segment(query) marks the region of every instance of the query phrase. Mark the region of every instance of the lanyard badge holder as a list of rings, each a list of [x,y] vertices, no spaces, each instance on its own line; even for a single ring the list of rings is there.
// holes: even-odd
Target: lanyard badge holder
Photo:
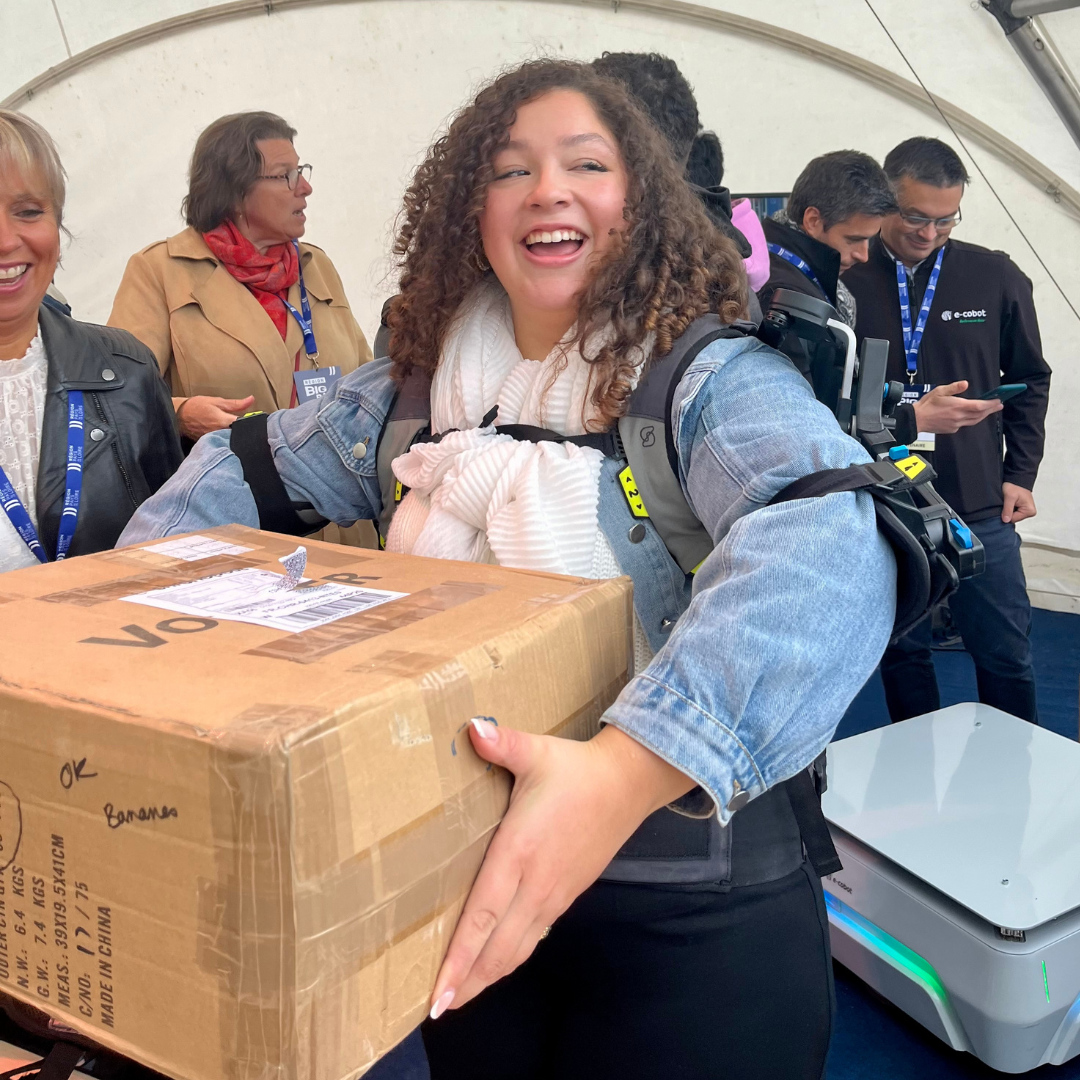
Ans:
[[[76,530],[81,494],[84,445],[84,404],[82,391],[70,390],[68,394],[68,436],[65,495],[58,533],[56,561],[60,561],[66,557]],[[48,557],[29,514],[4,471],[0,467],[0,503],[14,528],[30,550],[41,563],[47,563]]]
[[[784,247],[773,243],[768,243],[767,248],[769,252],[788,262],[799,270],[827,297],[827,294],[811,267],[803,259]]]
[[[300,255],[298,242],[294,240],[293,245],[297,255],[298,263],[298,279],[301,303],[300,312],[286,299],[282,300],[290,314],[295,318],[302,331],[305,351],[309,359],[313,362],[318,359],[319,354],[312,328],[312,317],[306,288],[304,282],[300,265]]]
[[[917,359],[922,337],[925,329],[939,277],[944,251],[943,246],[939,251],[926,288],[916,324],[912,328],[907,272],[903,264],[897,259],[896,268],[901,320],[903,332],[908,380],[909,384],[914,384],[917,370]]]
[[[897,279],[901,319],[904,341],[908,387],[904,392],[902,400],[907,404],[913,404],[932,389],[932,384],[915,384],[918,354],[938,281],[944,252],[943,246],[939,251],[926,288],[916,324],[913,329],[911,323],[911,312],[906,269],[900,261],[896,262]],[[908,444],[911,449],[932,453],[936,447],[936,436],[932,433],[919,432],[916,441]]]
[[[300,255],[298,241],[293,241],[298,260],[298,280],[300,293],[301,307],[300,312],[285,299],[283,301],[290,314],[295,318],[303,334],[304,350],[313,367],[313,371],[299,371],[299,354],[297,358],[297,368],[294,372],[294,390],[295,400],[297,404],[324,396],[341,376],[341,371],[339,367],[318,368],[317,363],[319,353],[313,331],[311,310],[300,264]]]

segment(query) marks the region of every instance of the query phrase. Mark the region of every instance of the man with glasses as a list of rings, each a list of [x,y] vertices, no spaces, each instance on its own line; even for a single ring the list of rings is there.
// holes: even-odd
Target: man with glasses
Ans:
[[[951,238],[961,219],[960,204],[969,178],[957,153],[939,139],[916,137],[893,148],[883,165],[896,193],[900,211],[886,218],[865,262],[843,275],[857,302],[856,336],[882,338],[890,341],[889,378],[904,382],[909,402],[898,411],[897,438],[923,453],[938,471],[937,489],[980,538],[986,551],[986,573],[963,582],[950,604],[953,616],[975,665],[980,701],[1037,723],[1036,695],[1029,640],[1030,610],[1015,524],[1036,514],[1032,491],[1043,452],[1045,418],[1051,373],[1043,355],[1030,281],[1005,254]],[[937,709],[941,705],[931,654],[931,620],[927,620],[887,650],[880,666],[890,715],[894,722]],[[976,399],[1007,384],[1026,384],[1026,390],[1004,401]]]

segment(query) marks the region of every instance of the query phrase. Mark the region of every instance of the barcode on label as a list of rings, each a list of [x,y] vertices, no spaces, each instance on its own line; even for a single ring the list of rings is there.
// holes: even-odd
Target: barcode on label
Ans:
[[[297,631],[353,614],[381,604],[396,598],[396,594],[389,596],[385,593],[357,590],[355,594],[342,597],[332,601],[278,616],[283,623],[291,623]]]

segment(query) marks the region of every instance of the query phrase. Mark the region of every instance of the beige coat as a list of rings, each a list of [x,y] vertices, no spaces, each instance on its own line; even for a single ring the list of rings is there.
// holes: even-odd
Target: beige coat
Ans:
[[[295,319],[289,315],[285,341],[255,297],[218,262],[199,233],[192,227],[145,248],[130,258],[114,302],[108,324],[128,330],[152,350],[175,399],[203,395],[233,398],[256,397],[253,409],[270,411],[290,406],[295,359],[299,351],[301,371],[313,366],[304,352],[302,333]],[[372,358],[371,351],[354,317],[333,264],[321,249],[301,242],[301,266],[311,308],[319,367],[338,366],[344,375]],[[299,283],[290,288],[289,301],[300,311]]]
[[[240,399],[254,394],[253,410],[272,411],[290,406],[296,355],[299,351],[301,371],[313,367],[303,350],[303,336],[295,319],[289,315],[285,341],[255,297],[220,264],[196,229],[190,227],[167,240],[152,244],[130,258],[114,302],[108,325],[125,328],[154,352],[177,407],[185,398],[202,395]],[[339,276],[327,255],[316,246],[300,243],[301,266],[309,299],[320,367],[339,366],[344,375],[372,358],[372,353],[350,309]],[[359,522],[351,527],[328,526],[314,538],[374,549],[379,544],[370,522]],[[289,302],[300,311],[299,285],[292,285]]]

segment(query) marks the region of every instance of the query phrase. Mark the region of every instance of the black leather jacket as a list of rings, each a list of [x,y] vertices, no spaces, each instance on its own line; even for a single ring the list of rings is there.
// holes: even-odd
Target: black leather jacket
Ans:
[[[36,512],[39,536],[51,561],[55,557],[59,523],[65,495],[67,443],[67,390],[83,390],[85,410],[83,482],[77,526],[68,555],[74,556],[112,548],[135,509],[175,472],[183,459],[170,395],[152,352],[126,331],[79,322],[43,304],[39,311],[39,325],[48,362],[48,379],[36,488]]]

